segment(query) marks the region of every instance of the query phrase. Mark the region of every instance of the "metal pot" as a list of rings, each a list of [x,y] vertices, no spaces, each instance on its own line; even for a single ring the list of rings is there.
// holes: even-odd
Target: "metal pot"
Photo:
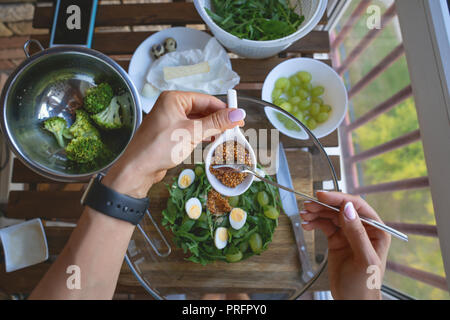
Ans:
[[[125,71],[117,63],[107,56],[95,50],[76,46],[63,46],[46,49],[36,40],[28,40],[23,47],[27,58],[10,76],[4,86],[0,100],[2,110],[1,129],[10,147],[18,158],[33,171],[50,179],[64,182],[88,180],[93,174],[107,170],[120,156],[124,151],[142,120],[142,111],[138,92]],[[98,81],[107,81],[116,90],[127,92],[132,96],[132,102],[133,122],[131,128],[102,136],[103,141],[114,148],[115,159],[105,166],[86,172],[81,172],[68,165],[68,161],[63,150],[59,148],[53,136],[42,129],[42,121],[48,117],[57,116],[62,116],[71,124],[73,120],[73,111],[82,105],[83,92]],[[40,46],[41,51],[31,56],[27,48],[33,42]]]

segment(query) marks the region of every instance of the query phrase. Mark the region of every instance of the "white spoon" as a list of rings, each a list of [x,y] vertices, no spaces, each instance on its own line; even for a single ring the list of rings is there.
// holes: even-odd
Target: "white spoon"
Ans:
[[[221,194],[225,196],[237,196],[244,193],[252,184],[254,176],[250,174],[245,178],[243,182],[234,188],[227,187],[210,172],[210,167],[214,152],[219,145],[231,140],[243,145],[249,152],[250,159],[252,164],[252,169],[256,170],[256,156],[251,146],[242,133],[238,126],[232,129],[228,129],[217,138],[214,142],[207,146],[207,151],[205,159],[205,169],[208,180],[214,189]],[[228,108],[237,108],[237,95],[236,90],[230,89],[227,94]]]

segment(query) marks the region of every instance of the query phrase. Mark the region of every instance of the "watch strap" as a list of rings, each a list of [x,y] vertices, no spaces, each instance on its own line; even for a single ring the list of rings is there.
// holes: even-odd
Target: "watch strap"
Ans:
[[[122,220],[127,221],[135,225],[137,225],[144,216],[149,204],[149,198],[137,199],[124,194],[122,194],[102,184],[101,181],[102,175],[99,174],[92,179],[82,199],[82,204],[88,206],[97,211],[106,215]]]

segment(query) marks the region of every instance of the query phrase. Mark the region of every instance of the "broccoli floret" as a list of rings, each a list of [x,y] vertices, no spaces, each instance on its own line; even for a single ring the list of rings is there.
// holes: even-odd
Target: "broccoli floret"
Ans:
[[[67,158],[78,163],[87,163],[92,162],[96,158],[97,158],[103,147],[103,143],[99,139],[95,137],[77,137],[70,142],[65,149],[66,150]]]
[[[129,93],[125,93],[120,96],[117,97],[119,105],[120,105],[122,120],[123,126],[130,127],[132,126],[132,120],[133,122],[132,116],[132,112],[131,107],[132,103],[131,96]]]
[[[97,86],[90,88],[86,91],[86,95],[84,98],[84,108],[90,113],[95,114],[100,112],[106,109],[110,103],[113,97],[113,91],[111,87],[108,83],[102,83]]]
[[[103,111],[99,113],[93,115],[92,118],[97,125],[103,129],[108,130],[121,128],[122,124],[119,111],[120,106],[117,100],[117,97],[114,97],[108,107]]]
[[[68,169],[73,172],[83,173],[87,172],[91,172],[98,169],[103,167],[109,163],[115,158],[115,154],[111,152],[109,148],[102,142],[102,146],[101,146],[97,156],[91,161],[85,163],[81,163],[71,160],[68,163]]]
[[[95,137],[100,139],[100,133],[91,122],[89,114],[82,110],[78,109],[76,112],[76,120],[69,129],[69,133],[75,138],[82,137]]]
[[[63,134],[62,132],[63,137],[69,140],[73,139],[74,137],[70,132],[70,130],[67,126],[65,129],[64,127]]]
[[[53,117],[44,121],[43,125],[45,130],[46,130],[52,133],[56,139],[60,147],[64,148],[65,144],[64,137],[64,133],[67,129],[67,123],[65,119],[60,117]]]

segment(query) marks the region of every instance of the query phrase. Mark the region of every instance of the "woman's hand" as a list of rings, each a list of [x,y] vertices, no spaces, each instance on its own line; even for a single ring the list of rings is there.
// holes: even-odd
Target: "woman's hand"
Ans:
[[[328,260],[328,268],[332,295],[336,299],[381,299],[380,289],[370,289],[367,282],[373,271],[368,272],[368,267],[372,266],[379,271],[379,283],[381,283],[385,270],[387,256],[391,238],[389,234],[361,222],[358,214],[382,222],[376,212],[362,198],[337,192],[318,192],[317,196],[320,201],[333,206],[338,206],[342,209],[339,214],[316,203],[310,202],[305,202],[305,210],[300,213],[304,221],[303,228],[307,230],[321,229],[328,238],[329,255]]]
[[[187,92],[166,91],[162,93],[151,111],[145,118],[123,155],[111,168],[102,182],[119,192],[138,198],[145,197],[151,185],[161,180],[164,176],[167,170],[176,166],[186,159],[200,142],[231,128],[244,125],[245,111],[241,109],[227,109],[225,103],[215,97],[203,94]]]

